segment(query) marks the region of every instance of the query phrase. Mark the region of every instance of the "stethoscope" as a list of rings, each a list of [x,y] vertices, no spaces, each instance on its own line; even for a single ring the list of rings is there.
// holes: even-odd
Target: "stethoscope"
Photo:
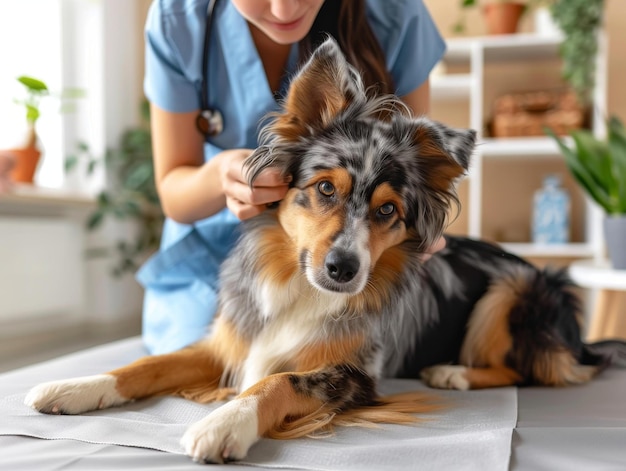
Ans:
[[[206,21],[203,49],[202,71],[201,92],[201,110],[196,119],[196,127],[204,136],[206,140],[221,133],[224,127],[223,122],[223,117],[220,111],[211,107],[208,102],[208,62],[211,34],[213,19],[213,14],[217,0],[210,0],[207,8]]]

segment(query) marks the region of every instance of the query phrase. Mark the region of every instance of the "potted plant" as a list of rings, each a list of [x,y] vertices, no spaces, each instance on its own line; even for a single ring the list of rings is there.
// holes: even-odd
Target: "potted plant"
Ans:
[[[19,148],[10,149],[10,153],[14,156],[15,162],[11,175],[11,179],[16,182],[29,183],[33,183],[35,173],[42,154],[40,147],[36,127],[37,122],[41,115],[40,105],[45,98],[54,96],[50,91],[45,82],[36,78],[28,76],[20,76],[16,80],[25,87],[26,96],[15,100],[16,103],[24,106],[27,129],[25,142],[23,146]],[[66,89],[57,97],[61,102],[61,104],[65,104],[66,100],[72,98],[77,98],[83,94],[79,89]]]
[[[115,251],[117,258],[111,273],[117,277],[129,273],[134,273],[147,256],[157,249],[159,245],[164,218],[155,184],[149,116],[149,103],[143,100],[141,107],[143,124],[127,129],[120,138],[119,147],[112,149],[108,149],[103,159],[94,157],[85,143],[78,143],[75,154],[67,156],[65,163],[66,172],[74,171],[82,161],[88,178],[99,165],[104,165],[110,183],[107,188],[98,194],[96,208],[87,219],[87,229],[96,230],[109,218],[119,221],[133,221],[137,223],[137,231],[132,238],[117,241],[115,248],[106,248],[94,251],[88,255],[95,256],[110,255]]]
[[[20,148],[10,149],[15,159],[15,164],[12,171],[11,177],[13,181],[25,183],[32,183],[41,156],[36,129],[36,124],[40,116],[40,103],[42,98],[49,95],[49,91],[47,86],[43,81],[27,76],[22,76],[17,79],[26,88],[26,97],[15,101],[25,107],[26,114],[27,132],[24,146]]]
[[[626,130],[621,120],[616,117],[611,117],[607,124],[607,138],[603,140],[597,138],[588,130],[578,130],[570,132],[574,145],[568,145],[565,140],[549,130],[547,132],[558,144],[565,158],[566,163],[572,175],[585,191],[605,212],[604,227],[607,249],[612,265],[615,269],[626,269]]]
[[[489,0],[483,2],[483,6],[482,11],[486,27],[488,33],[493,35],[502,34],[511,34],[517,32],[519,21],[526,9],[526,5],[523,2],[510,0]],[[478,6],[478,0],[460,0],[460,5],[463,13],[466,9]],[[455,31],[460,32],[465,30],[465,18],[463,15],[460,20],[454,26]]]

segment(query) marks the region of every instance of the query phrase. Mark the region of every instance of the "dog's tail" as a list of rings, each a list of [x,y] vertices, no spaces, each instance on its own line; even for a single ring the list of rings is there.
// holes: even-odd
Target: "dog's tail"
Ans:
[[[583,354],[581,360],[582,364],[598,366],[602,368],[613,367],[626,368],[626,341],[615,339],[610,339],[583,345]]]
[[[287,419],[277,427],[269,432],[268,438],[283,439],[291,439],[305,436],[318,438],[334,434],[334,426],[350,426],[375,427],[382,423],[397,424],[413,424],[430,419],[429,415],[446,407],[443,401],[431,394],[418,391],[402,393],[380,397],[373,404],[343,411],[338,411],[323,407],[314,413],[301,417]]]

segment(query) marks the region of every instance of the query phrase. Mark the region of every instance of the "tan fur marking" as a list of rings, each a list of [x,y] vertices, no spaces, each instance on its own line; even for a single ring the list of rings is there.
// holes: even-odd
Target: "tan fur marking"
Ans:
[[[286,372],[269,376],[254,385],[238,397],[255,397],[257,403],[258,431],[259,436],[264,436],[271,430],[278,427],[287,416],[304,416],[318,409],[323,405],[321,401],[313,397],[307,397],[299,394],[294,390]]]
[[[461,364],[471,367],[504,366],[506,355],[512,347],[512,340],[509,330],[509,313],[516,301],[516,285],[522,286],[524,280],[521,275],[511,282],[509,277],[503,282],[496,282],[491,286],[486,294],[475,306],[468,325],[468,330],[461,351]]]
[[[214,322],[213,333],[210,338],[197,344],[201,348],[207,348],[216,358],[221,359],[221,363],[227,368],[239,366],[244,362],[248,354],[250,346],[249,342],[239,335],[236,327],[222,317],[218,315]]]
[[[391,287],[397,283],[406,263],[407,255],[404,249],[398,246],[392,246],[383,252],[377,261],[374,267],[367,284],[363,291],[350,299],[349,302],[350,309],[355,312],[361,312],[365,311],[374,312],[380,312],[385,304],[390,303],[389,294],[391,291]]]
[[[344,207],[343,202],[352,189],[352,181],[348,172],[343,169],[334,169],[320,172],[306,184],[306,192],[311,204],[311,208],[303,208],[292,201],[300,190],[290,190],[280,207],[278,216],[281,224],[295,245],[296,249],[295,253],[299,254],[304,248],[310,252],[312,259],[312,264],[316,267],[323,266],[325,258],[332,244],[332,237],[343,228]],[[324,180],[330,181],[336,189],[336,204],[331,207],[319,204],[319,199],[317,185]]]
[[[287,283],[298,268],[298,256],[293,245],[285,243],[288,238],[284,230],[281,226],[277,225],[276,226],[266,230],[258,244],[258,251],[259,257],[258,261],[259,277],[263,280],[267,281],[273,284],[283,285]]]
[[[225,366],[239,364],[245,359],[249,346],[236,332],[233,326],[218,316],[212,338],[201,341],[187,348],[168,354],[144,357],[124,367],[109,372],[117,378],[116,390],[123,396],[132,399],[164,394],[179,395],[203,402],[220,399],[226,392],[217,390]]]
[[[404,224],[394,231],[389,228],[399,219],[404,218],[404,209],[401,196],[387,183],[383,183],[376,188],[372,196],[370,204],[370,209],[372,213],[372,220],[375,220],[375,214],[381,206],[387,203],[391,203],[395,206],[397,214],[384,225],[378,224],[372,224],[370,236],[370,252],[372,265],[375,265],[378,259],[385,250],[402,242],[406,239],[406,229]]]
[[[470,389],[477,389],[493,387],[499,387],[513,385],[522,380],[521,376],[514,370],[502,365],[486,368],[467,368],[465,375],[466,378],[470,384]]]
[[[202,386],[217,388],[222,371],[223,366],[208,349],[193,346],[169,354],[144,357],[124,367],[114,370],[109,373],[117,378],[116,389],[124,397],[131,399],[137,399],[155,395],[176,394],[184,389]]]
[[[320,343],[311,344],[302,349],[293,360],[294,371],[311,371],[326,366],[343,363],[349,363],[355,359],[357,351],[362,347],[364,339],[362,335],[352,335],[341,339]]]
[[[432,131],[425,127],[421,127],[416,130],[414,138],[419,146],[419,154],[421,159],[428,160],[428,164],[422,167],[424,172],[427,172],[427,176],[424,180],[433,189],[438,192],[446,192],[450,190],[451,182],[465,173],[463,167],[444,151],[432,136]]]
[[[537,354],[536,359],[533,365],[533,375],[536,380],[542,384],[552,386],[564,386],[570,384],[574,384],[583,383],[589,381],[598,371],[597,367],[584,365],[579,364],[569,351],[554,351],[548,352],[544,351]]]

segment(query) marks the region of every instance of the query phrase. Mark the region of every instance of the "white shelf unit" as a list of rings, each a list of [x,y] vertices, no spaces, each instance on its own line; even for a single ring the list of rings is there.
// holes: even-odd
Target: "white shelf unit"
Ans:
[[[563,159],[555,142],[550,137],[492,138],[484,135],[483,131],[487,118],[484,105],[486,86],[485,67],[492,64],[502,66],[511,63],[524,65],[544,60],[558,60],[562,37],[555,35],[548,36],[531,33],[509,35],[448,39],[447,51],[443,61],[446,69],[461,69],[463,73],[445,73],[431,77],[431,94],[434,106],[438,103],[463,102],[468,108],[468,126],[476,130],[478,134],[478,142],[467,182],[467,193],[463,208],[467,213],[467,235],[474,237],[485,237],[483,229],[484,218],[491,216],[483,213],[484,189],[491,183],[485,180],[485,169],[494,163],[507,164],[523,160],[523,165],[538,165],[539,170],[546,161]],[[555,258],[603,258],[602,211],[582,194],[578,196],[583,200],[583,235],[571,243],[556,245],[539,245],[529,241],[509,242],[498,240],[507,249],[521,256],[550,259]],[[592,119],[594,133],[601,136],[604,132],[604,111],[606,107],[606,39],[602,34],[600,43]],[[527,199],[530,206],[532,199],[532,192],[518,197]]]

